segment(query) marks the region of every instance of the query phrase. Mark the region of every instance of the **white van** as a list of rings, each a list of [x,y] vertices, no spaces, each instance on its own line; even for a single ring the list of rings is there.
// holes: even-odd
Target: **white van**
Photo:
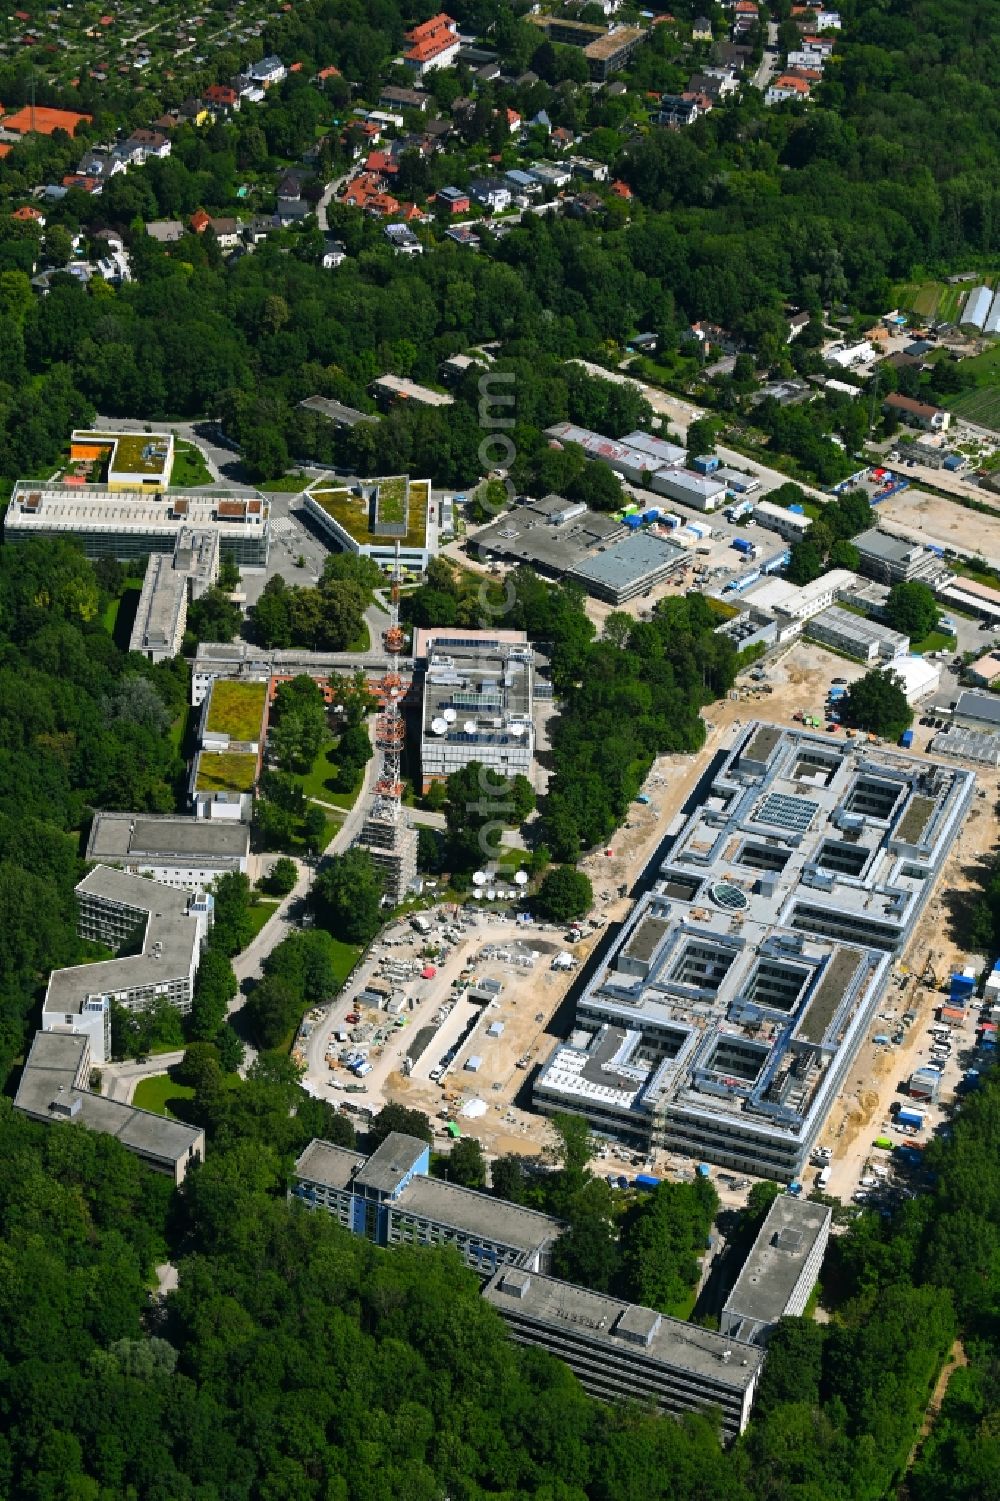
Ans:
[[[829,1183],[832,1171],[831,1166],[827,1165],[818,1173],[816,1181],[816,1186],[820,1191],[825,1190]]]

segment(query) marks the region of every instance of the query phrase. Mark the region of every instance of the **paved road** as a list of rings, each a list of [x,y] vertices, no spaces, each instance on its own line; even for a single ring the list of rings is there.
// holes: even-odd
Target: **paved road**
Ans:
[[[778,46],[778,24],[773,21],[768,23],[766,47],[761,63],[752,80],[754,87],[765,93],[778,68],[779,53]]]
[[[644,395],[657,415],[668,420],[672,431],[678,435],[680,441],[685,441],[689,424],[696,419],[715,415],[689,402],[673,396],[632,376],[616,371],[610,371],[599,365],[583,360],[576,360],[589,374],[619,384],[630,384]],[[717,446],[715,451],[726,465],[749,471],[760,481],[761,490],[757,498],[789,482],[789,476],[725,447]],[[796,481],[809,497],[825,503],[830,498],[821,491]],[[663,496],[652,498],[662,504]]]
[[[343,184],[349,180],[353,173],[348,172],[327,184],[316,206],[316,213],[318,224],[323,233],[329,233],[327,213],[328,206]]]
[[[183,1059],[183,1050],[152,1055],[144,1062],[130,1061],[104,1064],[101,1069],[103,1084],[102,1092],[110,1099],[124,1103],[131,1103],[135,1088],[142,1079],[162,1074]]]

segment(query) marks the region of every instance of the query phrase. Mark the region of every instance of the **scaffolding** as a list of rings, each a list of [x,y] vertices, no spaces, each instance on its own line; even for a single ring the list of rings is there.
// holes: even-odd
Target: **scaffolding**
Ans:
[[[402,901],[416,876],[417,834],[403,819],[401,758],[406,731],[400,706],[404,689],[399,659],[406,643],[399,621],[400,577],[399,544],[397,540],[390,590],[390,622],[383,634],[383,643],[387,657],[387,669],[377,684],[381,707],[376,719],[375,743],[379,761],[379,772],[358,844],[359,848],[365,849],[385,877],[385,896],[395,906]]]

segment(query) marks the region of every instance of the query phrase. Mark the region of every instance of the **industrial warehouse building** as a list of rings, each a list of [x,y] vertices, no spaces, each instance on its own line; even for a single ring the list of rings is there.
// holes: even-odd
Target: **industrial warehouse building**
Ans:
[[[867,576],[889,584],[916,580],[930,582],[945,570],[940,560],[926,548],[873,528],[853,538],[851,543],[859,551],[861,571]]]
[[[476,761],[505,779],[520,774],[531,779],[534,769],[535,735],[533,718],[535,659],[533,650],[524,632],[497,632],[447,628],[416,631],[413,658],[423,667],[420,754],[423,789]]]
[[[764,1346],[782,1317],[801,1316],[817,1281],[830,1234],[832,1215],[830,1207],[782,1194],[772,1204],[722,1312],[720,1334]]]
[[[181,532],[216,533],[221,557],[245,568],[265,568],[269,549],[269,504],[264,498],[223,492],[149,494],[89,485],[75,485],[19,480],[15,485],[4,519],[4,540],[14,543],[41,537],[64,537],[77,540],[89,558],[113,557],[126,562],[155,552],[173,554]]]
[[[584,504],[551,494],[539,500],[525,500],[476,533],[470,540],[478,556],[487,561],[498,559],[513,563],[527,563],[549,577],[558,578],[569,572],[599,549],[627,536],[625,525],[614,516],[589,510]]]
[[[975,787],[973,773],[930,761],[919,763],[870,746],[752,723],[744,731],[674,841],[653,890],[642,897],[577,1001],[575,1032],[555,1046],[534,1084],[534,1106],[545,1114],[564,1110],[584,1116],[593,1128],[647,1150],[651,1144],[783,1182],[798,1177],[847,1070],[882,999],[893,959],[907,944],[964,818]]]
[[[910,645],[909,638],[879,622],[872,621],[836,606],[831,606],[810,618],[805,626],[805,634],[811,639],[866,664],[892,663],[908,654]]]
[[[593,596],[619,606],[647,592],[686,565],[687,559],[683,549],[665,539],[647,532],[639,532],[581,562],[572,570],[570,577],[581,584]]]

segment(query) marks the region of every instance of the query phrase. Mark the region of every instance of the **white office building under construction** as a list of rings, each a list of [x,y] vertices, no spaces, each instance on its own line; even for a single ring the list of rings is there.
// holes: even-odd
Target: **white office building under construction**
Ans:
[[[894,957],[904,950],[962,824],[975,786],[972,772],[764,724],[750,724],[670,846],[654,889],[642,897],[577,1002],[575,1031],[553,1049],[533,1088],[536,1109],[582,1114],[595,1129],[647,1149],[651,1144],[780,1181],[798,1178],[855,1053],[881,1003]]]

